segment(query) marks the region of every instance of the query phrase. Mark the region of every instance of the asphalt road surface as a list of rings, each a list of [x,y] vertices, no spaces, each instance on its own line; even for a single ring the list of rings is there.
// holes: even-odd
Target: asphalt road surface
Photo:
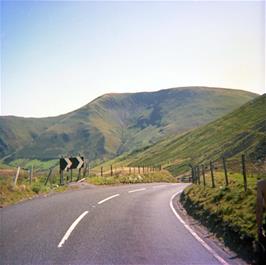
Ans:
[[[5,265],[18,264],[51,264],[55,265],[60,264],[180,264],[189,265],[233,264],[227,257],[215,256],[215,250],[207,248],[193,236],[178,218],[171,206],[171,199],[173,195],[183,190],[186,184],[170,184],[156,183],[149,184],[126,185],[111,187],[104,187],[85,189],[62,193],[42,198],[35,199],[12,206],[0,209],[1,219],[1,252],[0,263]]]

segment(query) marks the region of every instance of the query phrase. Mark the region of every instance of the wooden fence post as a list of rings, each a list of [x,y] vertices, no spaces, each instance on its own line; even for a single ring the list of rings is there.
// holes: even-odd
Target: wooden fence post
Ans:
[[[213,163],[214,162],[210,161],[210,169],[211,173],[212,187],[213,189],[215,186],[214,178],[213,167]]]
[[[90,177],[90,163],[88,163],[88,177]]]
[[[33,165],[31,166],[30,175],[30,186],[32,184],[33,172]]]
[[[200,177],[200,168],[201,167],[197,166],[197,172],[198,184],[200,185],[201,184]]]
[[[52,173],[53,168],[52,170],[51,168],[48,174],[44,185],[46,186],[49,180]]]
[[[226,161],[224,157],[222,158],[223,162],[223,164],[225,179],[225,183],[227,187],[228,185],[228,177],[227,170]]]
[[[196,185],[198,181],[197,180],[197,167],[196,166],[194,167],[193,168],[194,182]]]
[[[111,176],[113,176],[113,171],[112,164],[110,168],[111,170]]]
[[[101,174],[100,172],[102,178],[103,174],[103,167],[101,165]]]
[[[144,173],[144,166],[142,167],[143,169],[143,175]]]
[[[201,165],[202,169],[203,183],[204,186],[206,186],[205,173],[205,168],[204,164]]]
[[[245,156],[243,153],[242,158],[242,170],[244,181],[244,189],[246,193],[247,190],[247,182],[246,171]]]
[[[191,164],[190,168],[191,166],[191,178],[193,184],[195,180],[194,175],[194,168]]]
[[[16,186],[18,177],[19,177],[20,169],[20,165],[17,169],[17,170],[14,180],[14,186]]]

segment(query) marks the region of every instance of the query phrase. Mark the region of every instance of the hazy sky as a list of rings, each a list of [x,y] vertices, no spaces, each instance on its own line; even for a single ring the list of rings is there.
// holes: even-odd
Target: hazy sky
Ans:
[[[264,50],[265,40],[265,1],[207,1],[138,2],[42,1],[1,1],[1,115],[9,115],[42,117],[66,113],[88,103],[96,97],[108,92],[126,92],[151,91],[180,86],[202,85],[249,90],[260,94],[265,93],[265,54]]]

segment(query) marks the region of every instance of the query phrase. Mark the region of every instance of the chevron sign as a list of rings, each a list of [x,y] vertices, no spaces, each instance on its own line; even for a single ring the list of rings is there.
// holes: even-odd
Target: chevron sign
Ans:
[[[60,161],[60,170],[79,169],[82,169],[80,168],[84,167],[84,157],[78,156],[75,157],[65,158],[61,158]]]

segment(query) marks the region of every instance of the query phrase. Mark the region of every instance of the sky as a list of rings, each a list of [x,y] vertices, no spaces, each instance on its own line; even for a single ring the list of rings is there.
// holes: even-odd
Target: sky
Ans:
[[[28,117],[39,117],[54,116],[72,111],[88,103],[102,94],[131,92],[150,91],[183,86],[212,86],[246,90],[260,94],[265,93],[265,1],[189,1],[147,2],[135,1],[130,2],[57,1],[1,1],[1,96],[0,115],[12,115]]]

